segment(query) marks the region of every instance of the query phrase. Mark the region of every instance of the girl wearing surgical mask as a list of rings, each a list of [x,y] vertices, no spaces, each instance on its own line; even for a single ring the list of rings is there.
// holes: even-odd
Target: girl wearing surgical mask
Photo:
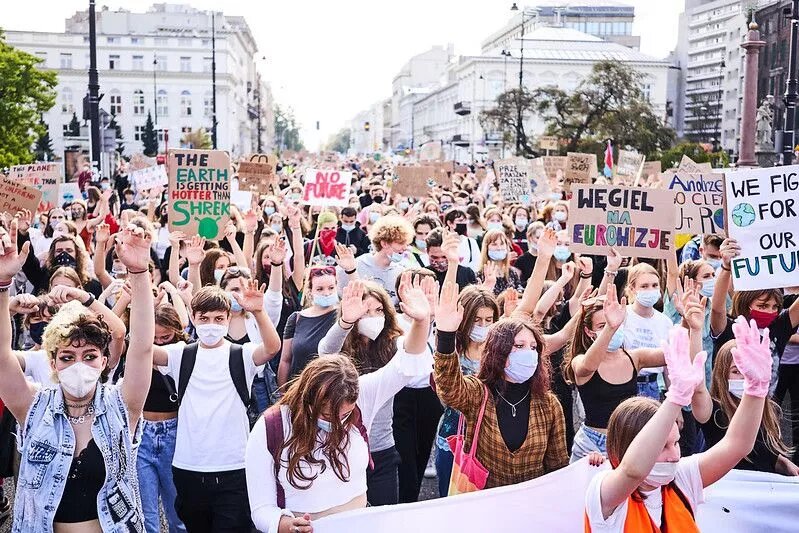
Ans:
[[[496,296],[500,294],[510,287],[522,291],[524,287],[521,282],[519,271],[510,265],[510,242],[503,231],[489,230],[485,235],[482,242],[481,258],[478,277]]]
[[[744,393],[744,376],[736,366],[732,353],[736,348],[736,341],[732,340],[723,345],[714,359],[710,393],[703,383],[696,390],[692,399],[691,405],[694,416],[700,424],[708,447],[715,445],[721,440],[726,432]],[[741,470],[752,470],[794,476],[799,475],[799,468],[788,459],[792,451],[791,447],[787,446],[782,438],[780,423],[782,412],[778,404],[767,398],[764,404],[762,419],[753,450],[735,468]]]
[[[448,280],[443,286],[436,312],[437,341],[434,376],[438,394],[444,403],[461,412],[466,426],[472,431],[481,417],[481,430],[477,442],[471,442],[468,446],[476,446],[476,459],[489,471],[485,488],[515,484],[545,475],[568,464],[563,413],[559,401],[550,391],[550,363],[544,339],[538,327],[526,318],[504,318],[493,324],[487,334],[483,348],[479,372],[476,376],[463,376],[456,344],[456,335],[464,316],[464,308],[458,301],[458,287]]]
[[[206,251],[203,259],[199,266],[199,275],[200,287],[211,285],[218,285],[225,272],[233,263],[231,256],[228,252],[220,248],[211,248]]]
[[[559,201],[554,204],[550,214],[551,219],[546,226],[557,231],[565,230],[567,226],[569,212],[568,202],[563,201]]]
[[[500,312],[496,299],[492,292],[483,287],[472,285],[465,288],[459,295],[459,303],[463,308],[463,319],[456,332],[455,340],[462,376],[476,375],[479,371],[485,341],[491,326],[499,320]],[[453,453],[447,441],[448,437],[456,434],[461,413],[452,407],[446,406],[438,428],[436,440],[436,467],[440,497],[448,496],[453,460]]]
[[[34,255],[38,258],[46,255],[52,241],[55,236],[55,230],[59,224],[67,219],[66,212],[62,209],[57,207],[52,209],[44,215],[44,221],[38,228],[34,227],[28,228],[28,232],[33,248]]]
[[[235,296],[243,293],[247,281],[251,279],[252,275],[249,269],[234,266],[226,269],[219,283],[220,288],[228,294],[231,305],[231,315],[228,332],[225,338],[234,344],[242,345],[249,342],[261,343],[261,338],[257,324],[252,316],[246,313]]]
[[[612,469],[599,472],[590,481],[586,494],[585,531],[641,531],[678,531],[682,533],[697,533],[699,529],[694,518],[699,504],[704,501],[704,489],[722,478],[752,450],[760,427],[768,390],[771,360],[767,344],[762,342],[756,329],[743,323],[736,328],[737,346],[732,355],[743,376],[743,395],[725,433],[717,445],[700,454],[683,457],[678,443],[680,433],[677,420],[683,407],[690,405],[696,389],[704,384],[704,352],[694,353],[700,347],[697,342],[691,348],[685,330],[679,328],[670,335],[666,356],[671,384],[663,405],[649,398],[632,398],[625,401],[613,412],[608,426],[607,445],[608,458]]]
[[[663,349],[642,348],[634,350],[623,349],[624,333],[622,326],[629,311],[624,297],[618,301],[615,287],[611,283],[605,296],[592,297],[584,301],[571,345],[565,356],[562,366],[563,375],[567,382],[576,385],[585,413],[585,421],[575,435],[571,455],[571,463],[593,452],[606,454],[607,430],[611,413],[625,400],[638,395],[637,376],[642,368],[658,367],[664,364]]]
[[[511,209],[511,218],[514,224],[514,231],[512,239],[515,244],[521,249],[521,254],[528,250],[529,245],[527,241],[527,236],[526,232],[528,225],[536,219],[534,211],[531,213],[530,209],[523,206],[516,206]]]
[[[486,229],[487,231],[491,230],[504,231],[504,217],[502,213],[498,208],[493,207],[486,210],[484,216],[486,223]]]

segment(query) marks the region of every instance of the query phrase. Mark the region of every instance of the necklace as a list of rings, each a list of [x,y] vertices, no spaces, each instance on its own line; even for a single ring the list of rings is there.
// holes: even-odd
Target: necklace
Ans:
[[[94,414],[94,409],[92,405],[88,405],[86,411],[82,414],[78,416],[73,416],[69,414],[68,409],[65,409],[65,414],[69,421],[74,424],[82,424],[86,422],[89,417]]]
[[[89,400],[89,401],[85,403],[75,404],[64,402],[65,406],[72,408],[80,408],[85,407],[91,404],[93,400]]]
[[[516,403],[511,403],[500,394],[498,390],[495,390],[498,396],[510,406],[511,410],[512,417],[516,418],[517,411],[516,407],[521,403],[529,396],[530,392],[528,389],[527,393]]]

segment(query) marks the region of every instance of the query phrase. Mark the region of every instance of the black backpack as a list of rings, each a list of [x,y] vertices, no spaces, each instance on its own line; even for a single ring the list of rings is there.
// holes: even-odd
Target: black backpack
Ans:
[[[237,392],[246,409],[251,429],[260,416],[255,407],[248,388],[242,352],[242,346],[237,344],[230,344],[229,365],[229,371]],[[178,406],[182,401],[196,362],[198,343],[196,342],[184,346],[179,372],[178,391]]]

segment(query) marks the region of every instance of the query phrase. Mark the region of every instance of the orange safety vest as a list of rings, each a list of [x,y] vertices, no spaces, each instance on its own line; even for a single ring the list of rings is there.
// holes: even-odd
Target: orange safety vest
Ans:
[[[624,528],[624,533],[699,533],[690,505],[682,493],[673,483],[662,487],[662,496],[663,504],[661,521],[663,528],[658,528],[650,516],[643,501],[637,501],[631,497],[628,498],[628,505]],[[584,519],[584,533],[591,533],[592,529],[586,512]]]

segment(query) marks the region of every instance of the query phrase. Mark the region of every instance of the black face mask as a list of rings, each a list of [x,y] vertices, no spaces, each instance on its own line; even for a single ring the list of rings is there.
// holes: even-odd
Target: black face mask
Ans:
[[[38,345],[42,345],[43,334],[45,329],[48,324],[47,322],[39,322],[30,324],[29,328],[29,332],[32,340]]]
[[[379,204],[383,202],[384,201],[384,197],[382,196],[374,196],[372,198],[374,202]]]
[[[60,266],[66,266],[74,268],[78,267],[77,266],[77,262],[75,258],[66,251],[62,251],[55,256],[55,265]]]

